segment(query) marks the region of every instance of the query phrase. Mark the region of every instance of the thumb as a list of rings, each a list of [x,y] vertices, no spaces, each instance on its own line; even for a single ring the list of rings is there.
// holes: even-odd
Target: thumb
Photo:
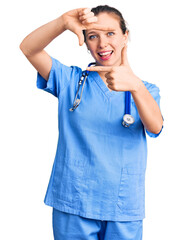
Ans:
[[[82,46],[84,42],[84,36],[82,31],[80,32],[77,33],[77,34],[79,41],[79,45]]]
[[[128,65],[129,63],[128,64],[127,51],[127,47],[128,47],[126,43],[122,50],[121,55],[121,65]]]

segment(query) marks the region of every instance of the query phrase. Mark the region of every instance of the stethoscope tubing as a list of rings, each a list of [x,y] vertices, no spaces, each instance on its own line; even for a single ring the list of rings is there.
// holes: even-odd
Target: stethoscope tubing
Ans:
[[[125,94],[125,114],[131,114],[131,93],[128,91],[126,91]]]
[[[134,119],[132,115],[131,114],[131,93],[130,91],[126,91],[125,94],[125,113],[123,117],[122,125],[125,127],[128,127],[134,123]],[[73,107],[69,109],[72,112],[78,107],[81,101],[82,97],[82,95],[85,83],[89,74],[89,72],[90,71],[86,70],[82,72],[82,76],[79,81],[78,84],[78,86],[77,93],[76,93],[73,105]],[[79,91],[81,84],[82,86],[81,95],[79,99],[78,96]],[[96,65],[96,62],[91,62],[93,63],[88,64],[88,68],[89,67],[93,65]],[[83,86],[82,84],[83,82]]]

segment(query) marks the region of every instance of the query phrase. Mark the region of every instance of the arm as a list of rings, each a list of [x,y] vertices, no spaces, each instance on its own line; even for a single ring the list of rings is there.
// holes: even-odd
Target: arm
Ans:
[[[135,76],[135,80],[134,81],[138,84],[135,84],[136,88],[132,91],[131,91],[133,98],[138,110],[140,118],[141,118],[143,124],[148,131],[154,133],[154,134],[158,134],[161,130],[163,125],[163,119],[158,105],[154,99],[145,86],[143,82],[139,78]]]
[[[82,30],[90,29],[92,28],[96,29],[109,30],[109,27],[105,27],[95,23],[98,19],[94,15],[89,8],[78,8],[80,9],[75,9],[65,13],[56,19],[42,26],[35,30],[26,37],[25,38],[20,45],[20,49],[30,62],[36,69],[45,80],[48,80],[50,71],[52,66],[52,61],[50,57],[44,49],[51,41],[68,29],[77,35],[79,40],[79,45],[83,45],[84,41],[84,38]]]
[[[48,79],[52,64],[52,61],[49,55],[43,49],[55,38],[63,32],[65,31],[64,23],[61,15],[60,17],[42,26],[35,30],[31,33],[24,39],[20,45],[20,48],[23,53],[44,79],[48,80]]]

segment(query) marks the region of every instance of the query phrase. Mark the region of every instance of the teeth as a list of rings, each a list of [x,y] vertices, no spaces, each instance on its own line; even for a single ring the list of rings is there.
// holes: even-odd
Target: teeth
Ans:
[[[99,54],[99,55],[104,56],[109,54],[113,51],[108,51],[110,52],[100,53]]]

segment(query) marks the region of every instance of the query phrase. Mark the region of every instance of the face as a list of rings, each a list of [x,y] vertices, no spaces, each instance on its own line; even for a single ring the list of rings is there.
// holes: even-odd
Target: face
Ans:
[[[124,46],[128,39],[128,33],[123,34],[123,33],[120,27],[119,17],[115,15],[110,13],[100,13],[97,17],[98,17],[98,19],[97,23],[102,25],[109,26],[112,30],[112,31],[90,30],[86,30],[86,44],[92,55],[96,61],[97,65],[102,66],[119,66],[121,63],[121,52]]]

